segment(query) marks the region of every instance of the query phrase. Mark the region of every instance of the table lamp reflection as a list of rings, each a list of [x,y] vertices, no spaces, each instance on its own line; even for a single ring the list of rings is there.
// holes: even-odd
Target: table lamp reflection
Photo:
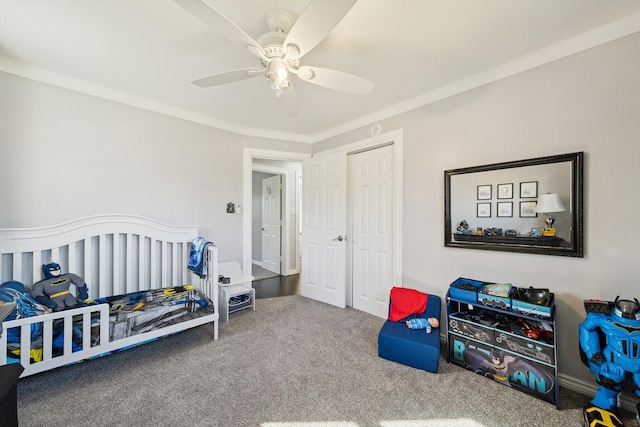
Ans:
[[[547,226],[544,235],[555,236],[555,230],[553,227],[556,219],[550,213],[562,212],[566,210],[558,194],[555,193],[549,194],[540,195],[537,202],[536,212],[540,213],[544,213],[547,215],[545,222]]]

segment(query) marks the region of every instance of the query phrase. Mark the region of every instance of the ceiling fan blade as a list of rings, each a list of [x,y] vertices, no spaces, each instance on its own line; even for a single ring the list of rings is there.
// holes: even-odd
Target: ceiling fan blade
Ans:
[[[172,0],[177,4],[200,20],[214,29],[232,42],[240,44],[246,47],[251,46],[255,47],[259,52],[265,53],[260,44],[217,10],[201,0]]]
[[[291,44],[296,45],[299,51],[297,57],[301,57],[312,49],[323,40],[344,17],[358,0],[344,0],[326,1],[312,0],[303,11],[289,32],[283,46]]]
[[[292,85],[291,85],[278,97],[278,101],[283,112],[287,117],[294,117],[298,116],[299,112],[299,107],[297,95]]]
[[[203,88],[221,85],[234,82],[251,78],[259,75],[263,73],[265,69],[257,68],[246,68],[244,69],[234,70],[213,75],[193,81],[192,84]]]
[[[299,78],[310,83],[331,89],[348,93],[359,95],[368,95],[373,90],[375,83],[366,79],[347,73],[335,70],[317,67],[302,66],[296,71]]]

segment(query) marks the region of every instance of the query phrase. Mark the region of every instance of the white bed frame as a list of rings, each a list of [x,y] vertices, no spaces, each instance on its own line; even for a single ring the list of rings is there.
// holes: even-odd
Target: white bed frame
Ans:
[[[191,284],[202,290],[213,303],[215,313],[152,331],[109,342],[109,304],[100,304],[22,319],[2,322],[4,331],[16,327],[21,327],[21,364],[25,368],[22,377],[45,371],[208,323],[213,323],[213,340],[218,339],[218,249],[210,244],[207,249],[207,277],[202,279],[187,270],[191,241],[198,236],[198,227],[169,225],[146,217],[119,214],[92,216],[52,226],[33,228],[0,229],[0,284],[12,280],[18,281],[29,287],[42,278],[41,265],[51,262],[60,263],[63,273],[74,273],[84,278],[89,288],[89,298],[93,299],[143,290]],[[90,346],[90,333],[84,333],[82,351],[72,352],[72,317],[82,315],[82,331],[90,331],[91,313],[100,313],[100,344]],[[30,326],[34,323],[41,323],[43,331],[43,361],[30,363]],[[53,321],[57,319],[64,319],[64,350],[62,355],[52,358]],[[7,333],[0,335],[0,366],[7,363]]]

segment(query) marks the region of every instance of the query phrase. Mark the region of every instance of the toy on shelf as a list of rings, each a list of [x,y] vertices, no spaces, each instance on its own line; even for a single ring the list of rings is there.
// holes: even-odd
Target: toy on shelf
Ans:
[[[631,377],[635,385],[635,393],[640,399],[640,304],[637,299],[632,300],[622,300],[618,296],[614,302],[595,300],[585,300],[586,321],[579,325],[579,333],[580,353],[582,361],[596,376],[598,388],[594,397],[584,411],[585,425],[612,426],[623,426],[618,414],[617,398],[622,389],[622,383],[627,377]],[[640,403],[638,403],[636,420],[640,426]]]
[[[469,225],[467,221],[466,220],[462,220],[457,227],[457,231],[460,233],[465,234],[471,234],[471,232],[469,229]]]
[[[548,323],[536,321],[532,319],[527,319],[520,317],[510,316],[499,314],[495,316],[497,321],[496,328],[516,335],[540,341],[553,346],[554,338],[554,333],[553,329]]]

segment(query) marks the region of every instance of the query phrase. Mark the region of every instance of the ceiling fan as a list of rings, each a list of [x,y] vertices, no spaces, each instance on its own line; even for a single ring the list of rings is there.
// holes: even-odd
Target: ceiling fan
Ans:
[[[267,12],[266,19],[270,31],[255,40],[218,11],[202,0],[173,0],[180,6],[233,42],[243,45],[249,52],[257,57],[261,66],[234,70],[216,74],[193,81],[194,85],[205,88],[234,82],[262,75],[271,82],[271,88],[276,96],[285,115],[293,117],[298,115],[298,101],[290,78],[292,74],[304,81],[335,90],[360,95],[368,95],[373,89],[375,83],[357,76],[332,69],[300,65],[300,59],[324,39],[351,9],[357,0],[324,1],[312,0],[297,19],[291,12],[281,9],[273,9]]]

